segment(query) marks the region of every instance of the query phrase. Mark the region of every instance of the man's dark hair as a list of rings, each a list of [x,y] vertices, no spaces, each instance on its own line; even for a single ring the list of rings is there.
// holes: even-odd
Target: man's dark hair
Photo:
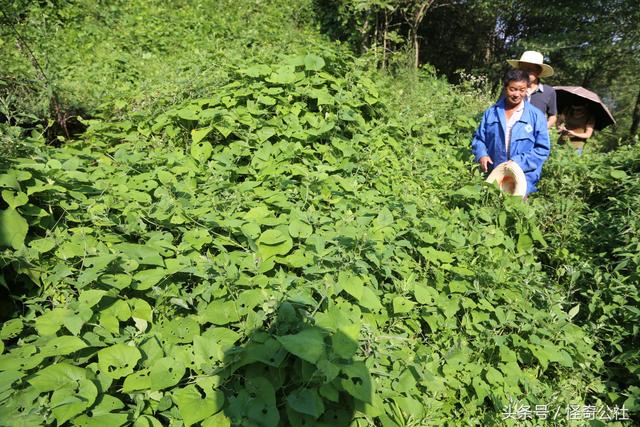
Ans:
[[[526,82],[528,86],[530,81],[529,78],[529,72],[519,69],[510,69],[504,74],[503,81],[503,86],[506,87],[510,82],[515,81],[519,82],[522,81]]]

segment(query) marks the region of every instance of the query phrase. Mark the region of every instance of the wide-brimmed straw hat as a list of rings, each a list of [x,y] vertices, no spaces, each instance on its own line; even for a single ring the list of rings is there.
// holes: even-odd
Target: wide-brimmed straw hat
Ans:
[[[521,56],[519,60],[507,60],[508,64],[515,68],[520,68],[521,63],[525,63],[537,65],[541,67],[542,69],[538,77],[548,77],[553,75],[554,71],[552,67],[544,63],[543,56],[540,52],[534,51],[525,51]]]
[[[519,165],[512,161],[507,161],[494,168],[485,181],[489,183],[497,182],[501,190],[515,196],[523,197],[526,195],[527,185],[525,174]]]

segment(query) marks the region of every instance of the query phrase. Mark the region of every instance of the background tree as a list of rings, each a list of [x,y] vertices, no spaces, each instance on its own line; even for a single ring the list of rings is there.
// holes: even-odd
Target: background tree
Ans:
[[[411,54],[407,62],[416,67],[421,63],[429,63],[453,82],[460,81],[460,72],[485,75],[498,89],[500,76],[507,67],[506,59],[519,57],[524,50],[533,49],[544,53],[556,72],[546,83],[584,86],[598,93],[611,108],[618,122],[618,127],[606,130],[611,148],[624,141],[634,141],[640,127],[640,108],[637,84],[630,87],[631,79],[640,69],[640,11],[635,0],[616,0],[604,2],[600,0],[570,0],[545,8],[533,0],[430,0],[426,1],[404,0],[317,0],[316,5],[325,27],[334,37],[350,41],[362,52],[372,51],[381,68],[389,67],[390,55],[406,52]]]
[[[409,52],[411,57],[410,64],[416,69],[421,63],[421,41],[425,33],[423,22],[432,9],[446,3],[440,0],[317,0],[315,4],[317,13],[324,31],[335,38],[349,42],[359,53],[372,52],[378,61],[381,68],[387,68],[390,54],[400,52]]]
[[[421,30],[421,25],[429,9],[439,2],[435,0],[419,1],[410,0],[403,2],[401,9],[403,17],[409,28],[409,37],[411,44],[411,50],[413,54],[413,65],[416,69],[420,64],[420,34]]]
[[[522,6],[522,10],[530,10],[534,12],[523,16],[525,31],[517,46],[523,48],[534,48],[545,52],[557,72],[552,81],[562,84],[581,85],[597,92],[612,109],[618,123],[617,129],[611,133],[610,143],[613,147],[620,141],[632,141],[632,137],[637,134],[637,125],[633,125],[634,121],[632,112],[638,101],[637,92],[637,84],[632,84],[632,78],[640,69],[640,11],[636,1],[618,0],[604,2],[593,0],[582,2],[565,2],[550,10],[541,12],[533,6],[533,2],[525,0]]]

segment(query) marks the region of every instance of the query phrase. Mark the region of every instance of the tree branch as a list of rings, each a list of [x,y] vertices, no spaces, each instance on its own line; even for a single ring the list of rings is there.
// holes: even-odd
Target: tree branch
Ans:
[[[12,30],[15,35],[18,46],[18,50],[29,59],[29,60],[39,76],[40,80],[44,81],[46,87],[51,95],[50,101],[58,123],[64,131],[66,138],[70,137],[66,124],[67,118],[64,112],[56,92],[37,58],[27,42],[4,10],[1,10],[4,20]]]

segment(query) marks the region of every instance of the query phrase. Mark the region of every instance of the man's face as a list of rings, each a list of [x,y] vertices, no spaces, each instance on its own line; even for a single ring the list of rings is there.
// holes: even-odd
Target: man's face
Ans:
[[[534,83],[539,80],[539,76],[541,72],[541,68],[539,65],[530,63],[522,62],[521,62],[519,66],[519,68],[529,73],[530,81],[532,83]]]
[[[505,93],[508,106],[514,106],[520,104],[526,96],[527,92],[528,85],[526,81],[510,81],[505,88]]]

